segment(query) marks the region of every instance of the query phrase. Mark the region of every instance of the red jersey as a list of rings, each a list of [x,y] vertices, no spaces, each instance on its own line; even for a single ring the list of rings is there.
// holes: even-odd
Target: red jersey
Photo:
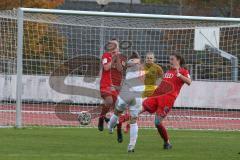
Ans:
[[[176,69],[170,69],[164,74],[163,79],[159,86],[158,87],[155,91],[153,95],[154,96],[164,95],[168,95],[172,96],[176,98],[179,94],[182,87],[184,83],[177,75]],[[180,68],[179,71],[179,73],[186,77],[190,78],[190,76],[188,70],[184,68]]]
[[[113,85],[116,86],[120,86],[121,84],[123,73],[115,68],[115,64],[112,61],[112,54],[107,52],[103,54],[102,57],[101,62],[103,67],[105,65],[112,62],[112,65],[110,70],[106,71],[107,70],[102,69],[102,74],[100,82],[100,88],[109,87]],[[123,67],[125,66],[125,62],[124,57],[121,56],[121,62]]]

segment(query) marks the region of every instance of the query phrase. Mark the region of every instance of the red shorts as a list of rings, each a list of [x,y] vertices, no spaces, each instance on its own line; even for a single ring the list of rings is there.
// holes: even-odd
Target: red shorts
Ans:
[[[111,87],[101,87],[100,90],[101,96],[104,100],[106,97],[112,96],[114,102],[116,102],[117,98],[118,94],[119,96],[119,91],[114,89]]]
[[[173,106],[176,98],[172,96],[165,95],[161,95],[161,96],[154,97],[150,97],[145,100],[144,99],[143,106],[144,110],[149,112],[150,113],[155,113],[155,111],[158,116],[164,117],[166,116]]]

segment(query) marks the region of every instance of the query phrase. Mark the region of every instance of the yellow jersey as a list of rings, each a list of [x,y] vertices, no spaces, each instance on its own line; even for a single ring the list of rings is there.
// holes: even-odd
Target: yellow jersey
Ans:
[[[152,93],[153,95],[153,93],[157,86],[156,83],[158,79],[162,77],[164,73],[161,67],[158,65],[154,63],[152,64],[145,64],[144,67],[145,74],[144,85],[145,85],[143,95],[141,96],[145,97],[149,97]]]

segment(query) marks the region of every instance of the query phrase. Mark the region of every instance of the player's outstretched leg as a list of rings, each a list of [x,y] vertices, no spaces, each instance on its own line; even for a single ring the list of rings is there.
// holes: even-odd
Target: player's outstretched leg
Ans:
[[[164,143],[163,148],[166,149],[171,149],[172,147],[171,143],[170,145],[169,137],[167,131],[165,127],[162,123],[162,120],[165,118],[160,116],[155,116],[155,125],[158,131],[158,132],[164,141]]]
[[[138,125],[136,121],[137,121],[137,118],[136,117],[132,117],[130,120],[130,141],[128,147],[128,152],[131,153],[129,152],[133,152],[135,151],[135,147],[138,135]]]

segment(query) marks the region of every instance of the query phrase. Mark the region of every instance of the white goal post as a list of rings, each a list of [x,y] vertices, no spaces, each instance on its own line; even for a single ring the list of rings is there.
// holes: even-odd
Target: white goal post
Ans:
[[[177,100],[171,113],[166,120],[168,128],[195,129],[240,130],[240,85],[238,57],[240,56],[240,18],[205,17],[195,16],[162,15],[104,12],[25,8],[19,8],[17,13],[0,13],[0,22],[13,22],[0,37],[4,38],[5,33],[10,32],[13,40],[11,52],[17,51],[16,58],[10,54],[1,55],[0,59],[16,59],[11,64],[16,64],[16,72],[8,70],[4,65],[5,70],[1,71],[0,86],[7,88],[7,92],[1,94],[0,115],[4,115],[0,119],[0,126],[14,125],[18,128],[25,126],[79,126],[76,116],[80,111],[94,109],[102,103],[99,94],[99,58],[102,53],[102,45],[112,38],[118,39],[122,45],[120,49],[123,54],[127,56],[134,50],[139,51],[143,58],[146,53],[150,51],[155,52],[156,62],[166,70],[169,55],[174,52],[178,52],[184,56],[194,81],[191,87],[185,86]],[[141,127],[153,127],[153,116],[144,113],[139,119]],[[196,35],[199,28],[201,32],[206,29],[207,36]],[[91,126],[96,126],[97,119],[93,119]],[[9,53],[7,49],[0,49],[4,53]],[[16,88],[11,86],[16,82]],[[209,37],[211,32],[215,33]]]

